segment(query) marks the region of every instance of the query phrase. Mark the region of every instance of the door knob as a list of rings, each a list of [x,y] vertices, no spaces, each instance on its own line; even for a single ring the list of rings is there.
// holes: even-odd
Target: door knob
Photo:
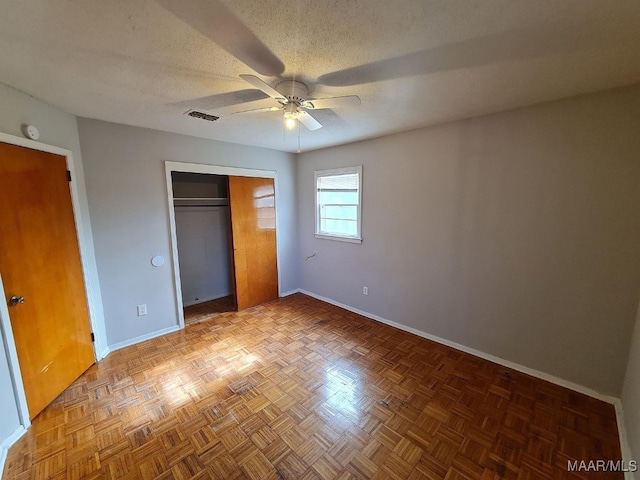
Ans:
[[[10,306],[13,306],[24,303],[25,302],[25,298],[24,296],[20,296],[14,295],[10,297],[8,302]]]

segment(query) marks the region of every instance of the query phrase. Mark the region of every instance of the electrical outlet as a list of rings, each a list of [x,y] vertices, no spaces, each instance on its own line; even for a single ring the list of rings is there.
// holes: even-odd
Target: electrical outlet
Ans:
[[[363,295],[368,295],[368,287],[364,286],[363,289]]]
[[[140,304],[142,305],[137,305],[137,315],[139,316],[143,316],[147,315],[147,305],[145,304]]]

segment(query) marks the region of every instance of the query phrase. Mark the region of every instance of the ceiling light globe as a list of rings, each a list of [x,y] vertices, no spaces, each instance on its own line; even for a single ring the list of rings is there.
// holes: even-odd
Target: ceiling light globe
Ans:
[[[285,125],[288,130],[291,130],[295,128],[296,124],[296,119],[293,117],[288,117],[286,118],[285,119]]]

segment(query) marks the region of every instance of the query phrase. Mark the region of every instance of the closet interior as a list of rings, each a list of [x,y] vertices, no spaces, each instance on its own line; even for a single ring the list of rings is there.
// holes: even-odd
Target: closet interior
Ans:
[[[236,310],[237,305],[234,292],[231,223],[229,200],[229,181],[227,176],[221,175],[180,172],[171,172],[172,180],[179,268],[185,324],[194,323],[205,320],[222,313]]]

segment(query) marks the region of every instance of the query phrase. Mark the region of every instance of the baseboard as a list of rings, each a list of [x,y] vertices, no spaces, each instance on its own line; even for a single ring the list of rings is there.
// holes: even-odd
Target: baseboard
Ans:
[[[97,359],[97,361],[101,361],[103,359],[109,354],[111,350],[110,351],[109,347],[104,348],[99,354],[99,356]]]
[[[143,335],[121,342],[111,345],[109,345],[108,350],[111,352],[142,342],[148,340],[180,330],[180,325],[174,325],[148,334]]]
[[[302,291],[299,289],[295,289],[290,291],[280,293],[279,297],[281,298],[286,297],[292,295],[296,293],[300,293]]]
[[[631,460],[637,460],[633,458],[628,440],[624,418],[623,406],[621,399],[615,399],[614,404],[620,441],[623,464],[628,465]],[[635,480],[635,473],[627,471],[624,475],[625,480]]]
[[[376,315],[333,300],[300,288],[300,292],[317,299],[345,309],[352,312],[408,332],[427,339],[455,349],[481,358],[529,375],[592,397],[614,405],[619,399],[615,397],[602,394],[592,389],[555,376],[510,361],[466,346],[425,332],[381,317]]]
[[[26,429],[22,426],[19,426],[15,431],[0,444],[0,478],[4,470],[4,466],[6,461],[8,450],[19,438],[26,433]]]

